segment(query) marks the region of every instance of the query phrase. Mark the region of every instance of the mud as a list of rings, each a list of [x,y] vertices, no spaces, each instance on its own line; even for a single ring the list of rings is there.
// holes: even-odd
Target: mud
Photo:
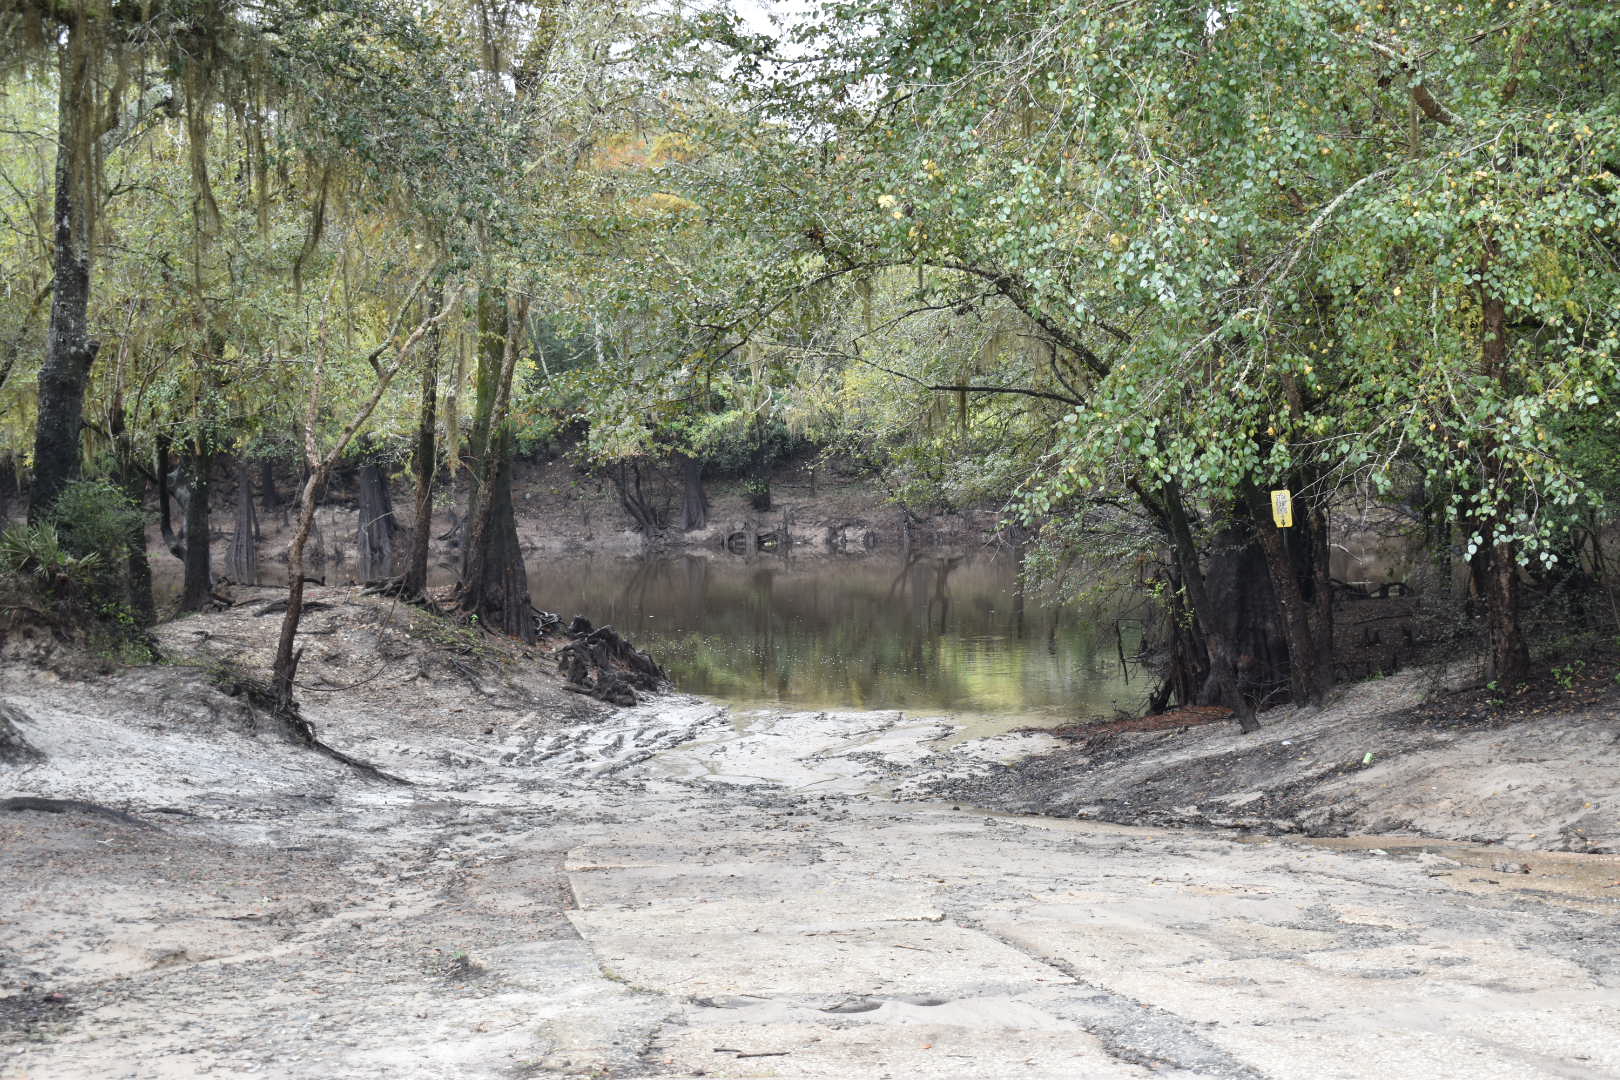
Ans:
[[[1021,758],[986,773],[918,778],[917,791],[1003,810],[1141,824],[1212,826],[1322,836],[1398,832],[1520,849],[1620,853],[1620,692],[1572,695],[1567,706],[1461,725],[1438,702],[1448,700],[1447,678],[1428,668],[1343,688],[1324,708],[1278,708],[1262,714],[1262,731],[1241,736],[1230,723],[1197,723],[1178,730],[1131,733],[1085,740]],[[1458,669],[1449,680],[1467,684],[1470,673]]]
[[[221,687],[220,668],[264,662],[274,621],[247,605],[166,626],[164,644],[185,662],[77,680],[17,664],[0,671],[0,694],[25,717],[18,728],[46,757],[0,771],[0,795],[82,800],[136,816],[151,829],[88,812],[0,812],[0,1069],[8,1077],[874,1077],[1620,1077],[1620,860],[1611,855],[1515,850],[1419,837],[1321,840],[1214,829],[1171,830],[1022,815],[976,808],[1040,753],[1048,798],[1082,796],[1129,761],[1074,762],[1065,787],[1054,764],[1077,748],[1042,733],[962,740],[950,719],[890,713],[740,713],[678,694],[616,711],[562,690],[543,655],[418,620],[412,610],[330,589],[310,621],[304,708],[325,741],[412,781],[409,787],[373,782],[290,743]],[[1382,692],[1267,727],[1268,753],[1307,737],[1338,755],[1401,699],[1394,679]],[[1323,780],[1368,815],[1402,797],[1428,750]],[[1220,731],[1154,736],[1162,762],[1221,756]],[[1566,747],[1591,741],[1578,717]],[[1557,740],[1537,744],[1549,775]],[[1613,820],[1613,784],[1598,805]]]

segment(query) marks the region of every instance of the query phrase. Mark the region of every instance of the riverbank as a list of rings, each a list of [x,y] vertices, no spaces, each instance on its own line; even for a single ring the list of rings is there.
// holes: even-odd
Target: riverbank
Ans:
[[[1061,745],[972,776],[942,776],[920,790],[1000,810],[1135,824],[1201,826],[1317,836],[1393,834],[1506,846],[1525,851],[1620,852],[1620,690],[1607,670],[1525,691],[1512,703],[1478,687],[1474,672],[1459,668],[1447,674],[1430,667],[1341,687],[1322,708],[1279,707],[1261,714],[1261,731],[1243,736],[1226,722],[1116,735],[1096,725],[1067,729]]]
[[[710,484],[707,523],[691,531],[679,528],[680,491],[670,470],[648,470],[642,495],[670,525],[651,537],[636,527],[609,479],[563,460],[514,462],[514,510],[521,548],[531,566],[556,558],[585,555],[622,556],[678,553],[739,561],[797,553],[850,556],[920,550],[980,551],[992,546],[1011,547],[1001,539],[1002,514],[990,507],[914,515],[894,504],[871,477],[797,467],[780,469],[772,484],[772,509],[756,511],[739,481]],[[358,583],[358,510],[354,493],[336,484],[317,512],[307,560],[310,573],[331,585]],[[460,565],[459,528],[466,492],[437,491],[430,549],[430,577],[452,581]],[[256,507],[258,582],[268,584],[284,581],[293,514],[284,499],[274,508]],[[217,576],[236,581],[226,556],[236,527],[237,489],[216,481],[211,519],[212,564]],[[178,593],[182,563],[165,547],[154,504],[147,543],[159,600]],[[411,525],[407,479],[393,478],[394,513],[401,530]],[[396,537],[396,551],[405,551],[405,532]],[[263,500],[263,486],[255,488],[255,500]]]
[[[1619,1076],[1620,944],[1613,936],[1620,858],[1542,849],[1545,835],[1490,848],[1417,836],[1326,839],[1212,828],[1168,830],[990,812],[969,799],[1048,798],[1057,813],[1086,809],[1018,784],[1077,750],[1060,736],[1035,732],[961,741],[952,720],[894,713],[739,711],[677,694],[618,711],[564,690],[539,652],[457,630],[412,609],[344,589],[313,589],[303,674],[305,711],[327,743],[411,782],[388,785],[281,739],[222,673],[265,664],[276,619],[251,603],[161,627],[169,664],[89,677],[66,656],[4,667],[1,693],[42,758],[2,768],[6,793],[79,802],[0,811],[0,918],[5,920],[0,1029],[4,1076],[597,1077],[1335,1077],[1492,1075]],[[1281,754],[1311,737],[1319,755],[1398,721],[1411,686],[1385,679],[1312,716],[1269,713],[1254,754]],[[1069,795],[1123,769],[1198,764],[1237,780],[1236,736],[1213,728],[1113,740],[1113,758],[1070,759]],[[1388,743],[1315,790],[1334,801],[1424,786],[1384,767],[1430,763],[1430,787],[1476,732],[1397,756]],[[1539,772],[1575,779],[1603,730],[1600,722],[1549,715]],[[1498,765],[1527,772],[1522,732],[1501,728]],[[1599,814],[1615,820],[1615,785],[1593,775]]]

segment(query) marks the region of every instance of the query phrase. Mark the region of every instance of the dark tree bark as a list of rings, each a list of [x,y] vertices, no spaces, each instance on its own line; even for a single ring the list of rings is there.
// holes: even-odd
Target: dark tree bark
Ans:
[[[148,555],[144,515],[140,515],[130,528],[127,540],[127,605],[141,627],[152,626],[156,620],[151,569]],[[132,438],[127,430],[123,400],[120,396],[115,399],[111,413],[110,432],[114,442],[120,488],[136,508],[143,506],[145,491],[145,479],[141,472]]]
[[[238,491],[235,524],[229,559],[230,575],[240,583],[257,585],[259,580],[257,543],[258,535],[257,519],[254,507],[250,464],[244,458],[237,463]]]
[[[689,532],[704,528],[707,522],[709,504],[703,482],[704,462],[699,458],[682,454],[677,456],[683,480],[682,517],[682,531]]]
[[[503,292],[486,288],[479,298],[480,350],[473,434],[474,490],[457,607],[491,629],[532,641],[534,633],[525,569],[517,537],[511,492],[512,440],[507,418],[511,384],[527,316],[526,298],[508,304]]]
[[[1302,579],[1309,579],[1311,567],[1299,565],[1295,555],[1304,554],[1308,559],[1312,550],[1309,544],[1290,544],[1282,530],[1273,521],[1268,494],[1251,483],[1245,486],[1244,496],[1278,607],[1288,658],[1287,668],[1291,696],[1296,703],[1320,704],[1332,682],[1332,655],[1320,653],[1318,637],[1313,628],[1313,610]],[[1300,514],[1295,528],[1310,528],[1309,514]]]
[[[59,139],[55,167],[53,289],[45,358],[38,376],[38,406],[33,473],[28,516],[31,523],[39,520],[79,471],[83,401],[99,343],[90,337],[88,324],[94,195],[93,64],[87,29],[69,26],[60,53],[59,90]]]
[[[1325,670],[1321,673],[1326,680],[1323,689],[1323,695],[1336,682],[1333,597],[1329,535],[1329,523],[1326,510],[1313,504],[1309,512],[1310,533],[1306,539],[1309,552],[1309,566],[1307,599],[1311,606],[1311,627],[1318,657],[1324,658]]]
[[[1288,689],[1288,650],[1286,638],[1279,616],[1279,606],[1270,582],[1265,557],[1245,516],[1235,514],[1233,520],[1206,541],[1204,553],[1204,590],[1211,607],[1205,632],[1206,641],[1215,636],[1224,641],[1232,656],[1239,694],[1254,708]],[[1215,699],[1207,697],[1200,704],[1216,703]]]
[[[7,454],[0,457],[0,528],[8,520],[12,501],[18,493],[18,486],[16,462],[13,456]]]
[[[1240,656],[1226,628],[1231,619],[1221,617],[1210,594],[1179,488],[1172,483],[1162,493],[1162,506],[1183,588],[1203,636],[1208,659],[1208,673],[1204,684],[1197,693],[1197,703],[1219,704],[1232,710],[1241,730],[1246,733],[1259,730],[1253,705],[1241,691],[1238,679]],[[1235,587],[1220,590],[1229,595],[1237,593]]]
[[[479,513],[479,501],[486,482],[486,465],[493,471],[491,439],[492,423],[507,335],[507,315],[504,297],[498,290],[486,288],[480,291],[477,304],[478,327],[479,331],[477,361],[473,379],[474,403],[471,426],[468,432],[466,452],[462,457],[470,480],[462,539],[462,574],[465,582],[472,558],[471,541],[473,527]]]
[[[432,535],[432,488],[436,465],[436,404],[441,335],[435,327],[427,344],[420,389],[420,408],[413,462],[413,470],[416,483],[415,500],[410,546],[403,578],[403,591],[407,597],[425,597],[428,583],[428,560]]]
[[[1208,652],[1194,617],[1187,607],[1177,558],[1172,551],[1168,578],[1169,593],[1164,614],[1168,624],[1165,632],[1167,657],[1162,683],[1150,697],[1149,712],[1163,712],[1172,702],[1187,705],[1196,703],[1198,693],[1208,678]]]
[[[481,519],[474,531],[474,548],[483,554],[475,562],[477,577],[469,577],[466,587],[476,586],[478,591],[470,595],[481,623],[491,629],[528,641],[535,637],[527,577],[516,527],[512,493],[512,450],[510,433],[503,431],[497,434],[495,475]]]
[[[184,581],[180,605],[181,611],[200,611],[208,602],[211,590],[209,473],[212,466],[212,454],[205,442],[197,445],[189,456],[190,472],[190,496],[186,506],[186,525],[184,549]]]
[[[274,464],[271,458],[262,458],[259,462],[259,476],[261,506],[266,515],[272,514],[282,506],[282,500],[275,486]]]
[[[665,524],[665,516],[657,505],[643,491],[639,466],[636,462],[622,462],[615,463],[610,472],[621,506],[630,518],[635,529],[650,539],[662,532]]]
[[[1507,690],[1528,678],[1529,654],[1518,616],[1520,601],[1518,558],[1514,544],[1488,542],[1478,550],[1471,565],[1476,583],[1485,600],[1488,649],[1486,660],[1486,679]]]
[[[359,576],[362,583],[370,584],[390,578],[393,574],[395,536],[398,526],[394,515],[386,475],[376,463],[368,463],[359,470],[357,483],[358,493],[358,509],[357,544],[359,551]]]
[[[173,527],[171,512],[171,489],[170,442],[168,436],[160,431],[156,436],[154,460],[156,468],[160,531],[164,545],[175,556],[183,560],[184,553]]]

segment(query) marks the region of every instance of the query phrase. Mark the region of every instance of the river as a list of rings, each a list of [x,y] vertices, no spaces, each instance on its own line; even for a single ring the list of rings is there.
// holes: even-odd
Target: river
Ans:
[[[530,562],[531,593],[537,606],[569,618],[577,612],[614,626],[666,666],[681,689],[735,704],[815,708],[890,709],[999,716],[1009,722],[1049,724],[1141,706],[1150,687],[1142,673],[1120,663],[1139,648],[1140,622],[1027,597],[1018,587],[1016,562],[1009,556],[945,555],[838,557],[814,556],[742,558],[696,555],[635,559],[602,556]]]

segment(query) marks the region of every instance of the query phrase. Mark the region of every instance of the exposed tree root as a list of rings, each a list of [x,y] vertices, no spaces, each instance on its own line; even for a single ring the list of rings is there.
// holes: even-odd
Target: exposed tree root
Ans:
[[[155,829],[155,826],[132,814],[85,800],[26,796],[0,799],[0,811],[30,811],[50,813],[81,813],[145,829]]]
[[[410,589],[402,575],[365,584],[360,595],[373,595],[396,598],[402,602],[438,614],[440,609],[425,592]]]
[[[410,785],[410,781],[387,772],[376,766],[342,752],[319,739],[311,722],[302,716],[296,702],[279,702],[270,685],[234,672],[220,679],[218,686],[229,696],[246,698],[249,703],[271,718],[292,741],[317,752],[372,778],[393,784]]]

